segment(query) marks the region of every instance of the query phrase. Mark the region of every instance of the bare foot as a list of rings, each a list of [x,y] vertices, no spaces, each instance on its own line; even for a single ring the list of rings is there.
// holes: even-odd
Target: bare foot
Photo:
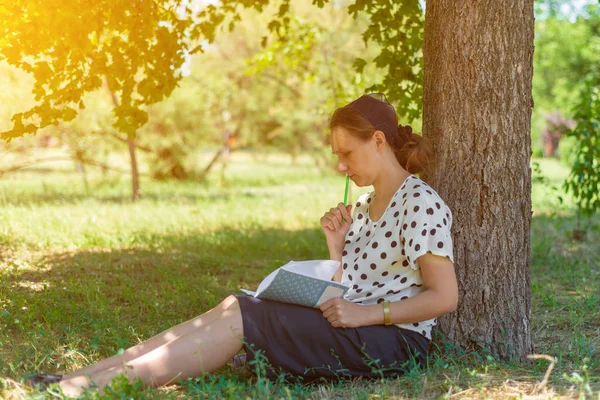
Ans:
[[[59,384],[64,394],[71,397],[77,397],[84,393],[84,389],[90,387],[90,382],[87,377],[83,376],[77,376],[72,378],[62,380]]]

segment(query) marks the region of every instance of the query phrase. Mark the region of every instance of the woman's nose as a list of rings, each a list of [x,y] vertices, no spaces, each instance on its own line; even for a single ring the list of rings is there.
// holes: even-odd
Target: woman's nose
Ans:
[[[340,173],[343,173],[347,171],[348,170],[347,165],[339,161],[338,160],[337,168]]]

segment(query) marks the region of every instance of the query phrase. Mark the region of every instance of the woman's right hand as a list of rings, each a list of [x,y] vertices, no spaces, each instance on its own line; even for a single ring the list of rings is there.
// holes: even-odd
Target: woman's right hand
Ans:
[[[325,234],[330,251],[335,249],[341,255],[345,242],[345,237],[349,230],[352,223],[352,217],[351,215],[352,205],[343,206],[345,205],[340,202],[336,207],[332,208],[321,217],[320,222]],[[342,217],[344,221],[342,224]]]

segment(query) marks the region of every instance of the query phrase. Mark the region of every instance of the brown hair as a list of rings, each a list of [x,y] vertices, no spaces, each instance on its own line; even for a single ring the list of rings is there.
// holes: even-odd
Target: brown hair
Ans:
[[[429,173],[433,164],[433,153],[431,144],[429,140],[421,136],[414,133],[409,125],[398,125],[398,130],[396,135],[391,135],[388,133],[384,132],[386,140],[393,150],[395,155],[401,166],[411,174],[416,174],[422,172]],[[355,137],[364,141],[368,141],[377,129],[365,118],[356,110],[351,107],[343,107],[337,109],[333,114],[329,125],[330,131],[335,127],[342,127]]]

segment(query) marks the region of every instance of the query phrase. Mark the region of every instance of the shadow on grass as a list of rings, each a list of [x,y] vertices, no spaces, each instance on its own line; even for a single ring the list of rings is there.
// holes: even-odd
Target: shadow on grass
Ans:
[[[254,289],[269,272],[291,260],[320,259],[328,257],[322,232],[318,229],[293,231],[268,229],[248,231],[223,230],[204,235],[172,236],[157,236],[145,238],[144,242],[125,249],[68,252],[46,256],[33,263],[31,268],[6,271],[0,275],[0,299],[7,299],[0,320],[0,342],[4,343],[2,354],[5,365],[0,365],[0,375],[9,376],[21,369],[17,366],[28,358],[40,362],[40,355],[31,354],[32,349],[46,349],[41,364],[60,364],[53,355],[72,351],[103,356],[113,355],[119,348],[125,348],[212,308],[228,295],[242,288]],[[50,365],[44,365],[47,370],[56,370]]]
[[[532,338],[536,352],[548,354],[558,358],[557,372],[570,374],[573,369],[578,369],[588,361],[590,369],[600,371],[600,361],[597,356],[600,343],[598,332],[600,325],[600,249],[597,230],[590,229],[583,240],[574,240],[571,233],[576,227],[576,218],[572,216],[540,215],[533,218],[531,243],[532,249],[531,266],[532,312]],[[598,225],[600,219],[596,216],[592,221],[592,226]]]
[[[533,217],[531,236],[531,274],[539,281],[545,281],[552,280],[556,286],[561,286],[566,290],[573,288],[574,281],[584,277],[589,277],[591,270],[600,268],[600,243],[597,239],[600,226],[600,217],[595,217],[583,240],[573,240],[572,232],[577,228],[576,218],[572,216],[551,216],[542,215]]]
[[[254,289],[267,273],[290,260],[327,258],[324,237],[319,229],[294,231],[265,229],[261,230],[223,230],[204,235],[167,235],[145,236],[128,248],[70,252],[48,255],[32,264],[33,269],[23,269],[0,275],[0,302],[4,301],[0,319],[0,375],[19,379],[25,371],[46,371],[67,370],[116,353],[121,348],[126,348],[161,331],[204,312],[241,287]],[[571,241],[566,233],[575,226],[574,218],[537,216],[533,219],[531,268],[534,302],[532,328],[536,349],[561,358],[555,374],[568,373],[583,363],[585,357],[597,355],[597,340],[587,334],[598,328],[597,297],[575,301],[566,310],[561,298],[573,298],[569,291],[593,283],[592,276],[599,277],[597,260],[600,244],[590,234],[583,243]],[[433,352],[431,361],[442,366],[430,365],[433,376],[455,362],[457,375],[463,368],[494,363],[488,358],[452,351],[446,347]],[[545,364],[535,369],[535,382],[545,371]],[[461,386],[468,387],[470,382],[461,382]],[[598,368],[595,360],[589,367]],[[490,385],[482,378],[481,384]]]

